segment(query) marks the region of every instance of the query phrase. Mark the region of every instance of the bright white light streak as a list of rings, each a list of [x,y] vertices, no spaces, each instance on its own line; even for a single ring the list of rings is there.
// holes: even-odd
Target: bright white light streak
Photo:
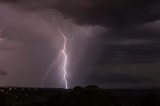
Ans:
[[[63,47],[61,51],[61,53],[63,57],[63,62],[62,66],[63,70],[63,77],[65,84],[65,88],[68,89],[68,85],[67,76],[67,69],[68,61],[67,48],[66,49],[67,44],[67,40],[66,36],[60,28],[58,28],[58,29],[64,40]]]
[[[49,67],[49,68],[46,73],[43,79],[43,83],[42,84],[44,83],[47,78],[47,77],[49,73],[57,63],[60,59],[61,55],[61,52],[60,54],[56,60],[57,61],[53,61]]]
[[[49,73],[52,69],[54,65],[56,65],[57,61],[60,61],[59,60],[61,56],[63,60],[62,66],[63,74],[63,79],[65,83],[65,88],[68,89],[68,85],[67,76],[68,75],[67,72],[67,66],[69,63],[68,62],[67,47],[67,39],[65,35],[61,29],[62,28],[58,28],[58,30],[62,36],[64,40],[63,45],[63,47],[57,59],[58,60],[56,61],[53,61],[46,73],[43,79],[43,84],[46,79]]]

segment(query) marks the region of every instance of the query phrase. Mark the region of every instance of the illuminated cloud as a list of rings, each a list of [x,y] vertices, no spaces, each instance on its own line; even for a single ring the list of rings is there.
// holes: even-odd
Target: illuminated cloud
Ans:
[[[8,77],[7,85],[27,86],[42,86],[41,82],[48,67],[57,57],[62,46],[63,39],[57,30],[59,26],[64,32],[69,40],[67,47],[68,51],[70,64],[69,69],[70,76],[69,81],[71,86],[78,85],[86,85],[85,81],[91,82],[90,81],[95,79],[92,73],[99,73],[105,75],[106,71],[115,71],[122,73],[121,66],[119,69],[115,69],[116,66],[112,66],[112,64],[119,64],[120,66],[124,65],[127,67],[129,63],[131,68],[123,68],[124,71],[130,75],[136,71],[142,73],[141,77],[145,79],[149,76],[151,80],[155,75],[151,74],[153,72],[157,73],[159,69],[158,64],[155,69],[154,65],[149,65],[149,68],[155,70],[148,70],[146,73],[144,68],[138,64],[155,64],[160,62],[159,23],[160,16],[159,13],[160,8],[158,0],[129,0],[131,1],[123,0],[69,0],[71,1],[65,0],[0,0],[0,23],[1,35],[4,39],[0,44],[0,62],[2,66],[2,69],[5,69],[9,76]],[[47,78],[44,86],[49,87],[63,87],[63,81],[61,81],[61,73],[58,71],[60,67],[59,63],[57,63]],[[103,65],[112,68],[102,71]],[[99,80],[103,84],[107,86],[107,84],[99,76]],[[132,70],[135,62],[139,68]],[[90,71],[89,68],[95,66],[97,70]],[[136,79],[139,73],[135,73],[137,74],[132,76],[132,79]],[[109,80],[113,80],[116,78],[111,76]],[[117,81],[117,85],[122,87],[124,85],[120,85]],[[159,78],[159,74],[155,74],[157,75]],[[89,74],[90,78],[87,78]]]
[[[46,72],[52,61],[56,60],[56,58],[61,48],[63,43],[63,39],[59,33],[58,28],[62,29],[66,35],[66,36],[69,41],[68,45],[68,50],[70,57],[70,61],[74,60],[74,63],[79,64],[79,58],[83,59],[83,55],[85,54],[85,50],[90,40],[105,31],[105,27],[98,25],[88,25],[90,24],[83,25],[79,25],[74,22],[71,18],[66,18],[60,13],[54,10],[53,10],[31,11],[23,9],[20,9],[14,5],[8,4],[0,3],[0,21],[1,35],[4,40],[0,45],[1,51],[4,47],[5,52],[9,53],[9,56],[5,57],[7,61],[6,62],[4,67],[10,75],[7,82],[8,85],[27,86],[41,86],[41,83]],[[58,68],[54,68],[53,67],[53,71],[48,78],[55,78],[50,81],[54,83],[53,86],[60,87],[64,85],[59,84],[61,79],[59,75],[60,72]],[[62,67],[57,64],[57,67]],[[46,86],[52,86],[50,85],[43,85]],[[74,50],[78,48],[78,51]],[[1,55],[5,53],[2,52]],[[71,55],[74,55],[73,58]],[[75,55],[78,57],[74,57]]]

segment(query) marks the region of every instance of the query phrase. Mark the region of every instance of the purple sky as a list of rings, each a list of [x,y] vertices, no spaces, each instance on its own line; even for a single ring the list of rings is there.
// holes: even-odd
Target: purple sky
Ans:
[[[160,27],[160,2],[157,0],[150,1],[142,0],[140,1],[136,0],[132,0],[129,2],[126,0],[100,0],[54,0],[0,0],[0,71],[0,86],[14,86],[37,87],[64,87],[64,82],[62,78],[63,72],[60,70],[62,61],[57,61],[58,55],[63,45],[63,39],[57,29],[61,28],[68,38],[67,50],[69,57],[68,76],[69,86],[72,87],[79,85],[84,86],[90,84],[96,84],[102,87],[107,87],[111,88],[120,87],[159,87],[160,75],[160,45],[159,41]],[[47,79],[43,82],[43,78],[52,62],[56,62],[56,63],[48,75]]]

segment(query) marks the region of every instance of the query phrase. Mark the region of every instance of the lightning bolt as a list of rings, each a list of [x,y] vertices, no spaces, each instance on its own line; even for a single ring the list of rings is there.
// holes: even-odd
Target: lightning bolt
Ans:
[[[59,27],[58,29],[64,40],[63,47],[61,51],[61,53],[63,57],[63,77],[65,84],[65,88],[68,89],[68,85],[67,76],[67,69],[68,61],[68,57],[66,48],[67,44],[67,39],[65,35],[61,29]]]
[[[68,89],[67,73],[68,58],[67,51],[67,40],[66,36],[61,29],[62,28],[58,28],[58,30],[62,36],[64,40],[63,47],[61,51],[60,52],[59,57],[58,55],[57,61],[56,61],[53,61],[46,73],[43,79],[43,84],[46,79],[49,73],[52,69],[54,65],[56,65],[57,62],[58,60],[59,62],[60,57],[64,58],[63,59],[62,69],[63,71],[63,77],[65,85],[65,88]]]
[[[49,67],[49,68],[46,73],[43,79],[42,85],[44,83],[49,73],[52,69],[58,62],[60,60],[61,54],[59,54],[57,59],[55,60],[57,61],[53,61]]]

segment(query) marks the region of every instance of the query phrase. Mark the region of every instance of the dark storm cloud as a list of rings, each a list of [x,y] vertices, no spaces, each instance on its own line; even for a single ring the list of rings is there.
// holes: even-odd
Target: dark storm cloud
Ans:
[[[54,60],[56,61],[62,45],[63,40],[60,34],[57,29],[60,27],[64,32],[68,38],[70,43],[68,43],[69,49],[73,48],[72,52],[70,52],[74,55],[70,59],[74,58],[74,64],[78,64],[81,58],[85,52],[85,48],[90,38],[100,34],[105,29],[101,26],[97,25],[92,26],[88,24],[86,25],[80,25],[76,24],[70,18],[66,18],[60,13],[54,10],[46,9],[39,11],[35,11],[35,8],[42,8],[38,3],[34,9],[30,8],[31,4],[23,5],[24,2],[22,1],[19,6],[19,2],[14,2],[0,3],[0,28],[1,32],[0,35],[1,39],[0,44],[0,55],[2,66],[9,74],[8,82],[2,83],[6,85],[21,86],[41,86],[43,78],[46,72]],[[61,74],[62,76],[61,70],[56,67],[60,67],[59,63],[53,68],[51,76],[49,76],[53,85],[49,84],[50,85],[42,85],[45,86],[53,86],[58,87],[63,86],[63,84],[59,84],[61,79]]]
[[[104,54],[102,58],[106,57],[111,59],[110,61],[114,60],[114,62],[118,61],[135,62],[145,62],[159,61],[159,55],[160,51],[159,46],[160,45],[159,40],[160,39],[159,34],[160,34],[159,29],[159,22],[160,16],[158,10],[159,12],[159,4],[158,0],[149,0],[151,1],[145,0],[100,0],[75,0],[68,2],[70,1],[64,0],[59,0],[53,7],[62,12],[63,14],[76,20],[77,23],[83,24],[87,23],[92,24],[98,24],[103,25],[112,29],[110,34],[107,34],[101,35],[100,41],[102,46],[107,49],[105,51],[104,49]],[[107,43],[109,42],[113,43],[111,44]],[[93,45],[96,46],[97,44]]]
[[[159,11],[158,0],[117,0],[72,0],[68,1],[68,0],[24,0],[2,0],[0,1],[7,2],[8,2],[20,4],[22,5],[24,3],[27,5],[34,7],[39,6],[46,8],[52,8],[56,9],[60,11],[64,14],[69,17],[75,18],[77,21],[78,22],[94,24],[98,24],[111,25],[111,26],[116,25],[115,27],[117,26],[134,24],[138,23],[142,23],[150,21],[153,21],[159,18],[155,16],[159,16],[158,12],[156,13],[155,11]],[[154,13],[152,11],[154,10]]]
[[[102,56],[102,60],[103,60],[108,63],[116,63],[116,64],[120,62],[120,63],[124,63],[141,62],[141,63],[148,62],[159,62],[160,60],[160,48],[159,46],[160,44],[158,40],[131,40],[133,41],[126,39],[128,40],[123,40],[110,43],[106,44],[108,45],[106,51],[105,49]]]
[[[69,0],[71,1],[65,0],[28,0],[30,1],[22,0],[2,0],[0,1],[7,2],[8,2],[16,4],[23,8],[23,7],[30,8],[35,9],[33,8],[44,9],[55,9],[59,11],[65,16],[74,19],[77,23],[82,24],[91,24],[93,25],[97,24],[106,26],[111,28],[114,29],[112,34],[110,36],[115,37],[113,36],[124,37],[139,37],[139,36],[143,38],[150,35],[146,33],[146,31],[137,30],[137,25],[152,22],[158,20],[160,17],[158,10],[159,12],[159,4],[158,0],[117,0]]]
[[[50,37],[53,32],[55,37],[59,34],[51,29],[56,29],[57,25],[63,26],[63,29],[68,33],[76,36],[72,43],[71,58],[71,62],[72,66],[70,70],[71,74],[78,76],[73,78],[75,86],[79,82],[83,82],[81,76],[81,75],[87,77],[86,73],[91,73],[91,79],[96,82],[96,81],[107,84],[104,82],[113,83],[131,83],[146,82],[151,80],[144,76],[138,78],[137,75],[123,74],[109,74],[107,75],[103,72],[96,70],[96,73],[101,73],[105,76],[98,77],[92,76],[92,72],[88,72],[88,67],[95,67],[99,69],[104,65],[113,64],[129,64],[133,65],[133,63],[143,64],[144,63],[156,63],[160,62],[160,20],[160,2],[157,0],[0,0],[1,2],[6,3],[4,7],[4,4],[0,5],[0,10],[6,11],[0,15],[2,25],[0,27],[4,26],[2,35],[7,39],[27,42],[29,44],[23,51],[20,56],[23,57],[23,60],[30,58],[34,59],[30,64],[30,66],[34,67],[38,66],[41,62],[46,65],[42,65],[42,69],[34,69],[36,70],[43,70],[51,59],[43,55],[51,55],[52,52],[55,58],[57,53],[55,51],[59,50],[59,46],[51,52],[49,47],[51,41],[52,37]],[[55,16],[56,25],[51,25],[52,16]],[[43,72],[39,71],[40,75],[33,71],[32,77],[37,74],[39,77],[42,76]],[[34,57],[38,58],[42,58],[46,61],[35,60]],[[129,73],[133,72],[133,70],[123,69]],[[22,75],[26,74],[30,75],[27,70],[24,74],[19,71]],[[53,42],[57,42],[55,46],[59,45],[60,40],[56,41]],[[89,43],[88,38],[93,37]],[[37,51],[42,54],[37,55]],[[21,78],[26,81],[27,78]],[[55,10],[59,12],[55,14]],[[88,46],[85,46],[87,42]],[[17,46],[18,44],[13,44]],[[136,69],[142,71],[144,70]],[[50,80],[52,77],[50,75]],[[8,26],[10,27],[8,30]]]
[[[128,25],[133,24],[142,23],[155,20],[159,18],[158,17],[154,17],[159,15],[158,13],[153,16],[149,12],[153,8],[149,7],[153,5],[159,0],[154,0],[150,1],[146,0],[106,0],[74,0],[70,1],[66,0],[58,0],[60,1],[56,3],[55,7],[66,15],[71,16],[75,18],[80,22],[96,24],[103,24],[108,26],[109,25],[116,27],[123,25]]]
[[[137,76],[128,74],[118,73],[106,73],[104,74],[100,75],[102,74],[93,75],[90,77],[89,78],[93,80],[87,80],[91,82],[89,83],[99,83],[108,84],[112,83],[110,84],[125,83],[141,83],[153,81],[153,79],[148,78],[141,76]]]

